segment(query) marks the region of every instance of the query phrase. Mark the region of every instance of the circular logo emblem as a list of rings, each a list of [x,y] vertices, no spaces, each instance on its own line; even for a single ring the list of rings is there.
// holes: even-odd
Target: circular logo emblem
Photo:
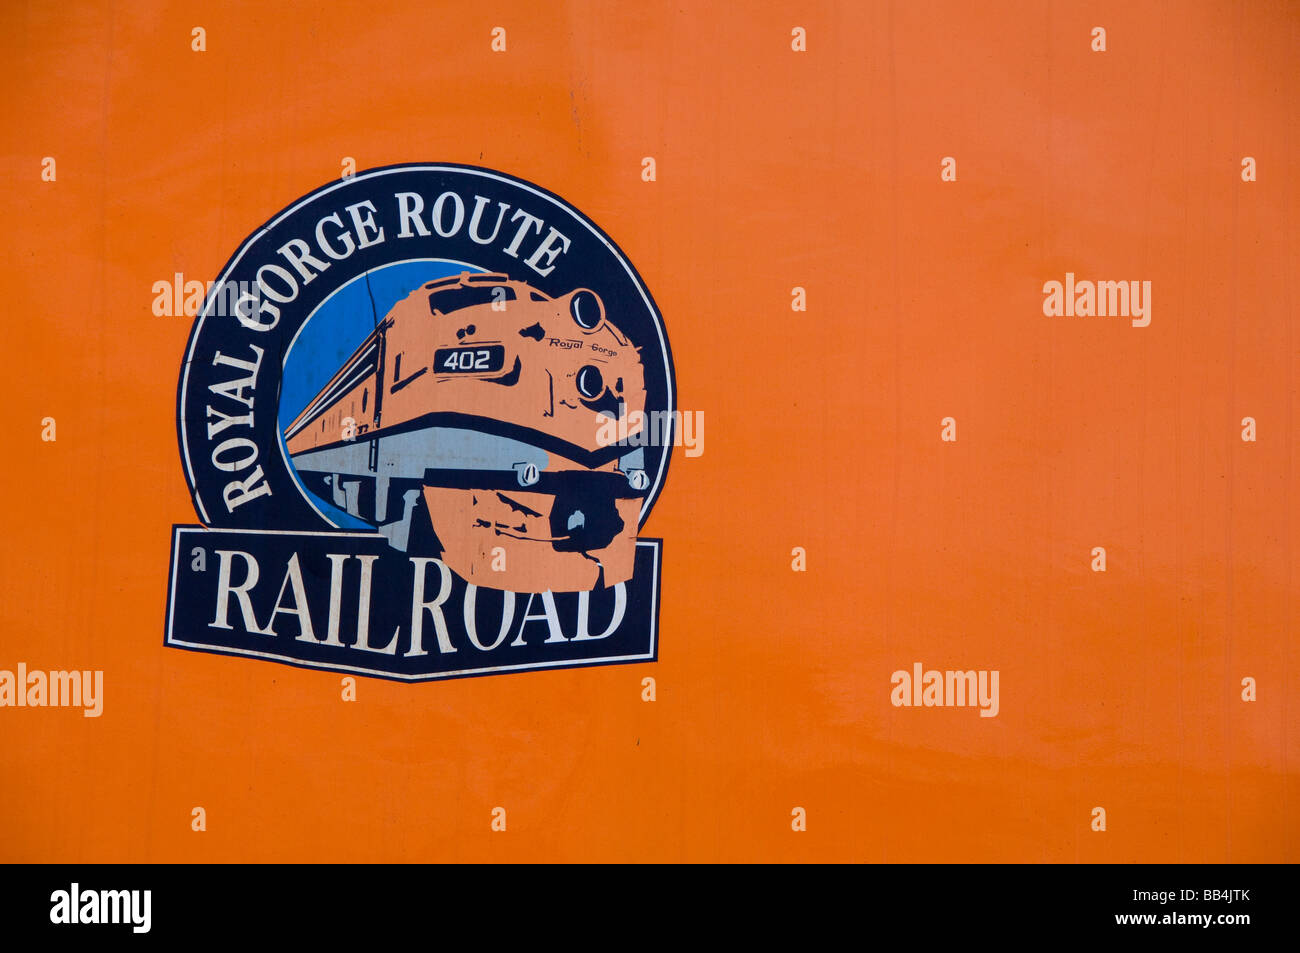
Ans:
[[[438,558],[454,573],[477,585],[518,592],[582,591],[614,585],[631,576],[637,535],[666,479],[675,415],[673,368],[663,323],[650,293],[620,249],[592,221],[550,192],[505,174],[469,166],[410,164],[376,169],[324,186],[280,212],[247,239],[223,269],[194,324],[178,386],[178,435],[184,468],[198,515],[209,528],[380,534],[395,551]]]

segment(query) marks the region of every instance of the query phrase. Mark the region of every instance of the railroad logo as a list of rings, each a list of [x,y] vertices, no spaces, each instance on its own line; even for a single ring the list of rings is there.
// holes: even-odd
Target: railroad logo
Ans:
[[[672,361],[660,313],[635,269],[609,237],[564,200],[536,186],[487,169],[445,164],[386,166],[325,186],[287,208],[247,238],[212,285],[190,335],[178,386],[178,438],[184,471],[201,524],[174,526],[165,641],[175,647],[409,680],[656,659],[660,541],[638,535],[665,481],[676,418]]]

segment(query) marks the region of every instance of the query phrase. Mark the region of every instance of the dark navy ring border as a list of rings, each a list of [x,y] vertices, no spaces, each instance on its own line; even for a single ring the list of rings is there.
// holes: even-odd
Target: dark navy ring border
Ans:
[[[429,166],[440,166],[499,176],[540,192],[554,200],[581,220],[618,252],[640,287],[662,331],[663,349],[674,404],[678,404],[679,396],[671,347],[662,314],[647,284],[636,267],[620,246],[597,224],[567,199],[537,184],[497,169],[462,163],[427,160],[428,161],[397,163],[370,168],[357,172],[353,177],[399,169],[417,169]],[[223,275],[229,271],[246,243],[260,232],[266,224],[279,218],[292,208],[337,185],[340,179],[332,179],[305,194],[297,197],[271,215],[243,239],[216,274]],[[182,445],[182,433],[184,409],[181,403],[183,384],[189,373],[188,363],[182,360],[182,371],[176,384],[176,436],[178,450]],[[211,295],[206,297],[187,337],[182,355],[188,355],[195,345],[200,323],[212,300]],[[664,456],[663,472],[657,488],[648,501],[647,519],[668,480],[672,450]],[[191,485],[183,458],[181,462],[182,477],[190,493],[192,507],[197,489]],[[220,288],[214,285],[212,295],[220,294]],[[671,422],[667,436],[671,446]],[[644,525],[644,519],[637,526]]]

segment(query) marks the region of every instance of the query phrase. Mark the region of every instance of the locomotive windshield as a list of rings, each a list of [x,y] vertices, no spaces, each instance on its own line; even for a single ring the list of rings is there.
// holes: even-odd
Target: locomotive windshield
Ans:
[[[431,313],[449,313],[462,308],[475,305],[488,304],[499,301],[510,301],[516,298],[515,292],[508,285],[491,285],[493,286],[455,287],[435,291],[428,297]]]

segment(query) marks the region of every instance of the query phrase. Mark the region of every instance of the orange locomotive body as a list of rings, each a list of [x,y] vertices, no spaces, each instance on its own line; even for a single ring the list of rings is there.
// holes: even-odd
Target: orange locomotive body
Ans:
[[[399,549],[439,555],[450,569],[476,585],[522,592],[577,591],[615,584],[631,577],[640,506],[648,486],[641,447],[601,444],[606,422],[622,422],[621,438],[639,431],[626,420],[633,411],[644,411],[645,392],[641,358],[635,346],[606,316],[599,296],[582,288],[556,299],[503,274],[464,274],[424,284],[399,301],[284,432],[286,448],[306,487],[380,530]]]

